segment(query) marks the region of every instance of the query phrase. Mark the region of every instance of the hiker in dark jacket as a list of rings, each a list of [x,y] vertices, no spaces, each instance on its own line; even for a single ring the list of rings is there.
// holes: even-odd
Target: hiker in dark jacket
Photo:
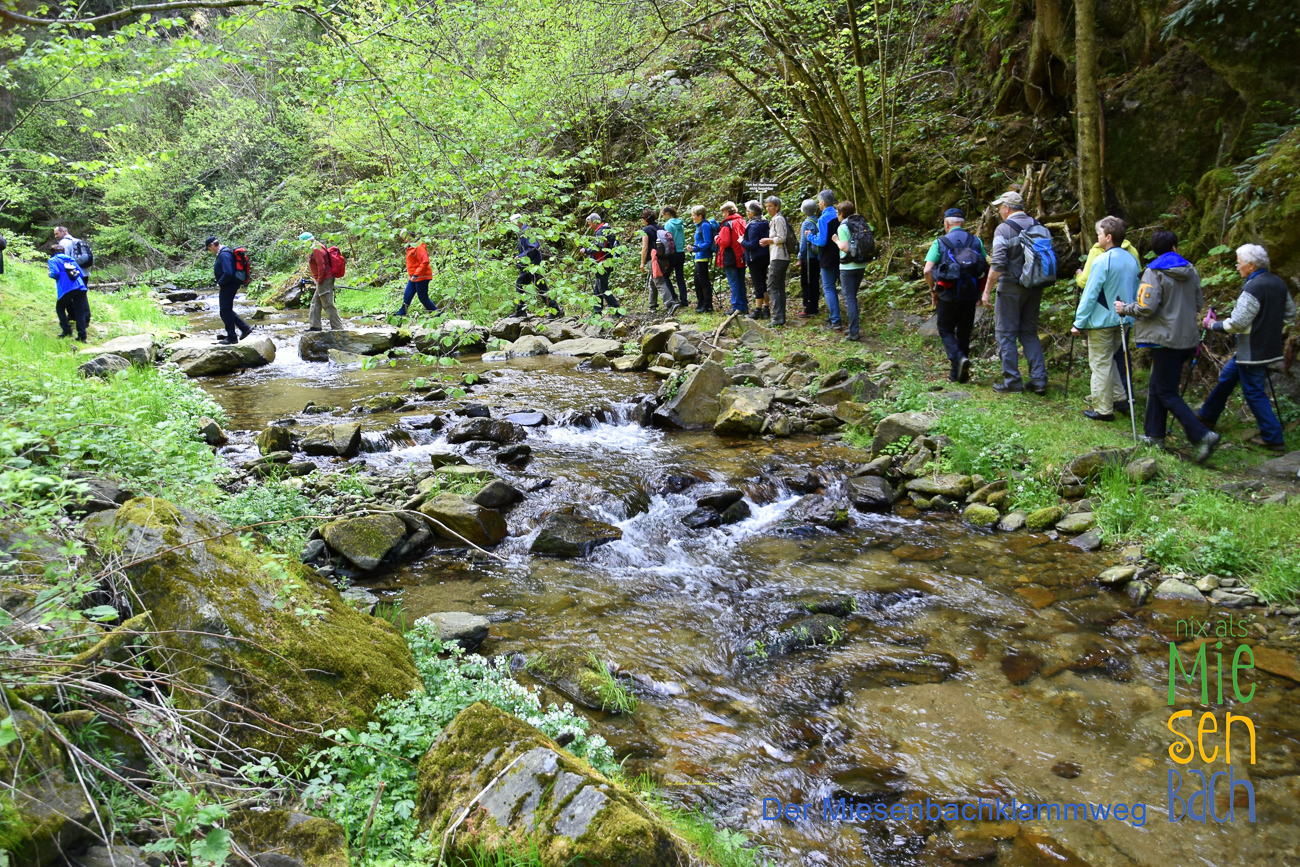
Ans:
[[[587,223],[592,232],[592,244],[584,251],[594,261],[595,279],[594,293],[600,301],[602,309],[611,309],[619,307],[617,301],[609,290],[609,276],[613,266],[610,257],[615,235],[613,229],[603,221],[598,213],[592,213],[587,218]]]
[[[759,202],[752,200],[746,203],[748,221],[741,244],[745,252],[745,258],[755,298],[755,307],[749,317],[756,320],[770,318],[767,295],[767,276],[770,260],[770,253],[761,241],[769,236],[770,228],[769,222],[763,215],[763,209]]]
[[[818,247],[818,257],[823,294],[826,301],[829,317],[829,327],[834,331],[842,333],[844,329],[841,323],[839,296],[840,249],[835,242],[840,222],[835,206],[834,192],[828,189],[820,192],[818,198],[819,203],[823,210],[818,220],[816,232],[808,236],[810,243]]]
[[[945,210],[943,220],[944,234],[933,242],[926,255],[923,275],[930,287],[932,304],[936,309],[936,320],[940,338],[950,362],[949,381],[965,383],[970,379],[970,343],[976,309],[982,286],[973,278],[961,276],[966,272],[959,271],[956,280],[939,280],[945,259],[955,268],[957,261],[956,256],[969,248],[982,260],[986,257],[982,241],[964,229],[964,212],[956,207]]]
[[[56,282],[56,312],[61,328],[60,338],[73,336],[72,325],[76,326],[76,341],[84,343],[88,340],[86,333],[90,316],[87,287],[84,272],[72,256],[64,252],[61,245],[56,242],[49,247],[48,274]]]
[[[525,223],[522,214],[515,214],[510,217],[510,222],[517,232],[517,251],[514,261],[518,271],[516,290],[520,297],[516,307],[515,316],[526,315],[527,309],[523,299],[527,294],[524,287],[534,286],[536,293],[552,311],[550,315],[563,316],[563,311],[559,306],[547,293],[547,287],[541,273],[541,269],[543,258],[540,244],[531,237],[532,231]]]
[[[800,282],[802,309],[796,315],[803,319],[818,314],[819,303],[822,293],[820,278],[819,249],[812,243],[811,238],[817,231],[818,204],[815,199],[805,199],[801,206],[801,211],[804,216],[799,235]]]
[[[1199,275],[1194,266],[1176,252],[1177,236],[1171,231],[1162,229],[1155,232],[1151,239],[1152,251],[1158,255],[1142,273],[1135,301],[1114,300],[1114,308],[1117,315],[1134,317],[1133,333],[1137,347],[1151,350],[1152,358],[1144,432],[1148,444],[1163,448],[1167,432],[1168,415],[1172,412],[1186,433],[1189,442],[1198,446],[1196,460],[1203,463],[1219,444],[1219,435],[1210,430],[1178,394],[1183,366],[1194,353],[1199,341],[1197,326],[1198,312],[1204,301]]]
[[[662,260],[656,247],[659,233],[666,230],[655,222],[656,215],[653,209],[646,208],[642,211],[643,226],[641,230],[641,269],[643,273],[648,273],[650,290],[649,309],[655,312],[658,308],[659,295],[662,293],[665,305],[665,315],[671,316],[681,305],[676,296],[672,283],[672,259]]]
[[[694,262],[694,289],[697,300],[696,313],[713,312],[713,289],[710,269],[712,264],[713,248],[715,237],[713,224],[708,218],[705,206],[699,205],[692,207],[690,214],[696,227],[692,247]]]
[[[220,316],[227,332],[218,336],[215,342],[219,344],[234,344],[251,334],[252,329],[234,310],[234,299],[243,285],[241,278],[236,274],[236,265],[233,250],[221,244],[215,236],[209,236],[204,245],[207,252],[215,256],[214,267],[214,277],[219,289],[218,295]]]
[[[1198,416],[1213,430],[1229,397],[1239,382],[1246,402],[1256,418],[1261,433],[1249,442],[1272,451],[1285,451],[1282,427],[1274,412],[1267,393],[1268,365],[1284,360],[1284,328],[1295,319],[1297,309],[1284,280],[1269,271],[1270,263],[1268,253],[1261,245],[1247,244],[1237,249],[1237,270],[1246,282],[1229,318],[1218,321],[1212,309],[1203,322],[1207,329],[1236,335],[1236,353],[1222,369],[1218,383],[1199,410]]]

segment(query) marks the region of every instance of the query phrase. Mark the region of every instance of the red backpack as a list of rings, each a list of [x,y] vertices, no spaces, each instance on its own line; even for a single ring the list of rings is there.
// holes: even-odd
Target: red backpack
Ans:
[[[234,275],[241,285],[247,285],[251,280],[251,270],[249,257],[245,247],[239,247],[232,250],[234,269]]]
[[[340,250],[337,246],[332,246],[327,248],[328,261],[330,268],[331,276],[335,278],[341,278],[345,276],[346,265],[346,261]]]

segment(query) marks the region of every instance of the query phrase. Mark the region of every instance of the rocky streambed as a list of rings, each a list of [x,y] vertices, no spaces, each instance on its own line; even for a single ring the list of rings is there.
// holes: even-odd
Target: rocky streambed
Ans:
[[[1290,863],[1300,860],[1300,836],[1288,820],[1297,807],[1300,722],[1292,699],[1300,679],[1294,637],[1240,593],[1244,612],[1213,608],[1200,590],[1112,554],[1093,553],[1086,485],[1103,464],[1146,473],[1130,454],[1098,453],[1070,469],[1075,505],[1046,514],[1016,514],[997,480],[936,475],[924,468],[943,445],[922,415],[892,417],[878,427],[871,451],[848,448],[833,437],[843,425],[857,423],[889,371],[818,371],[810,359],[772,360],[752,327],[718,335],[662,325],[610,335],[586,333],[579,324],[507,321],[486,332],[461,326],[408,351],[413,337],[303,337],[296,313],[275,313],[260,322],[275,360],[200,382],[230,415],[229,431],[212,432],[221,454],[250,481],[272,473],[311,498],[331,497],[335,518],[315,528],[301,560],[341,586],[361,608],[397,607],[409,618],[432,617],[467,647],[515,660],[518,676],[586,709],[631,773],[652,773],[674,800],[708,809],[724,825],[748,831],[782,864],[1037,864]],[[1256,762],[1233,765],[1254,784],[1259,824],[1202,825],[1166,820],[1171,710],[1199,709],[1185,688],[1169,707],[1169,642],[1187,642],[1178,622],[1220,623],[1230,617],[1258,658],[1253,701],[1228,707],[1249,714],[1260,734]],[[1143,802],[1144,822],[900,818],[846,823],[821,819],[823,799],[884,805],[1014,798],[1021,802]],[[430,382],[414,355],[461,350],[452,378]],[[600,683],[613,678],[638,699],[632,713],[601,696]],[[771,801],[818,805],[814,818],[771,818]]]

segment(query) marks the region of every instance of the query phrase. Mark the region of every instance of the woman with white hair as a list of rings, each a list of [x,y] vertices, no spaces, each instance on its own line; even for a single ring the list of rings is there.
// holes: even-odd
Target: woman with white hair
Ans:
[[[1284,353],[1283,328],[1296,318],[1297,309],[1284,280],[1269,271],[1270,263],[1267,251],[1260,245],[1248,244],[1238,247],[1236,269],[1245,283],[1228,319],[1218,320],[1212,308],[1202,323],[1206,329],[1236,335],[1236,353],[1223,367],[1217,384],[1196,415],[1213,430],[1224,409],[1228,398],[1240,382],[1245,401],[1257,419],[1260,432],[1250,443],[1277,452],[1285,451],[1283,429],[1270,403],[1267,391],[1268,365],[1282,360]]]
[[[819,215],[816,199],[803,200],[800,211],[804,215],[799,234],[800,288],[801,292],[802,310],[796,314],[802,319],[817,315],[822,294],[820,278],[819,249],[812,243],[811,236],[817,232],[817,219]]]

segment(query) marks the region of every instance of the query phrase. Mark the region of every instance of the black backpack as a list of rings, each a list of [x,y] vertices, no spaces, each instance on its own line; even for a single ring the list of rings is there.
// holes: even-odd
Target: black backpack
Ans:
[[[867,263],[875,259],[877,254],[876,240],[870,226],[862,215],[855,214],[848,217],[844,222],[848,229],[849,235],[849,248],[845,255],[846,260],[855,263]]]
[[[83,268],[93,266],[94,262],[94,257],[93,252],[89,244],[83,240],[77,239],[73,245],[71,252],[72,258]]]
[[[975,236],[963,229],[954,229],[939,239],[941,258],[936,269],[936,280],[956,289],[959,297],[969,297],[979,290],[980,285],[988,271],[987,263],[975,248]]]

